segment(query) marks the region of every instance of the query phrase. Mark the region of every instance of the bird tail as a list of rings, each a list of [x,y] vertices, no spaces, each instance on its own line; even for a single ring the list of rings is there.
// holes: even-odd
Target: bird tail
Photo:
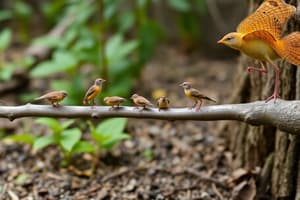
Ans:
[[[281,48],[276,48],[279,55],[288,62],[292,64],[300,67],[300,32],[294,32],[282,38],[281,42]]]
[[[217,103],[217,101],[206,96],[205,95],[203,99],[205,99],[211,101],[215,103]]]
[[[45,99],[45,98],[44,94],[43,96],[38,97],[33,100],[33,101],[37,101]]]

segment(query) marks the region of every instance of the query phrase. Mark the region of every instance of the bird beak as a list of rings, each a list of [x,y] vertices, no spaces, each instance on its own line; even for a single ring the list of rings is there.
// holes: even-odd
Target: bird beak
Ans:
[[[217,42],[219,44],[224,44],[224,40],[222,39]]]
[[[181,87],[183,87],[183,84],[178,85]]]
[[[106,82],[106,80],[102,79],[103,82]]]

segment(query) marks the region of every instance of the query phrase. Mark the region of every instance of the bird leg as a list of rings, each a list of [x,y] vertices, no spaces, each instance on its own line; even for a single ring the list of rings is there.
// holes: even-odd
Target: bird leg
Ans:
[[[95,106],[96,104],[94,99],[90,101],[91,107],[91,109],[95,109]]]
[[[268,70],[266,66],[266,62],[261,62],[261,64],[262,68],[258,68],[249,66],[247,69],[248,73],[256,72],[263,73],[268,73]]]
[[[195,108],[198,103],[198,101],[195,101],[195,102],[192,107],[189,108],[191,109]]]
[[[202,105],[202,100],[199,100],[198,106],[196,107],[196,111],[199,111]]]
[[[111,111],[114,110],[114,107],[112,106],[107,110]]]
[[[279,69],[277,65],[275,65],[272,61],[271,63],[274,69],[275,78],[274,83],[275,81],[274,86],[274,91],[272,95],[266,99],[265,103],[266,101],[266,103],[273,99],[274,99],[274,104],[277,98],[280,98],[279,93]]]

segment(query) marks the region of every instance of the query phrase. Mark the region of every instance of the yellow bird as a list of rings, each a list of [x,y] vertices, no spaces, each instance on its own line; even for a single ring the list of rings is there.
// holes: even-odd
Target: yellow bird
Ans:
[[[106,105],[111,106],[111,108],[115,108],[116,105],[116,108],[119,108],[121,103],[125,102],[127,100],[124,98],[116,96],[111,96],[113,97],[105,97],[104,99],[104,103],[105,101]]]
[[[168,98],[164,96],[160,96],[162,97],[159,97],[157,101],[157,105],[159,109],[159,112],[161,109],[165,109],[165,110],[169,108],[169,106],[170,102]]]
[[[95,100],[96,96],[100,93],[102,89],[102,85],[106,80],[99,78],[100,79],[96,79],[94,83],[87,91],[84,97],[83,102],[84,105],[90,103],[88,104],[95,105]]]
[[[273,67],[275,76],[274,93],[265,101],[267,102],[272,99],[276,100],[279,96],[279,70],[277,65],[273,61],[280,58],[285,60],[294,65],[300,66],[300,32],[294,32],[286,36],[282,37],[281,36],[283,28],[287,21],[296,11],[295,7],[286,3],[282,0],[265,0],[262,4],[256,11],[241,22],[238,26],[236,32],[229,33],[217,42],[240,51],[247,55],[260,61],[262,68],[249,67],[247,68],[248,72],[255,72],[266,73],[268,72],[267,63],[270,63]]]
[[[147,106],[151,106],[152,107],[153,105],[150,101],[145,98],[144,97],[137,94],[133,94],[130,99],[132,99],[134,104],[137,106],[139,106],[143,107],[144,110]]]
[[[196,108],[197,111],[201,108],[202,104],[202,100],[208,100],[213,102],[216,103],[216,101],[200,93],[200,91],[196,89],[192,88],[191,83],[187,82],[183,82],[180,86],[183,87],[185,95],[189,98],[195,101],[195,103],[192,108]]]
[[[63,90],[61,91],[54,91],[47,93],[46,94],[41,96],[34,99],[35,101],[39,100],[43,100],[45,99],[51,103],[53,107],[57,107],[61,105],[59,103],[69,94],[65,91]]]

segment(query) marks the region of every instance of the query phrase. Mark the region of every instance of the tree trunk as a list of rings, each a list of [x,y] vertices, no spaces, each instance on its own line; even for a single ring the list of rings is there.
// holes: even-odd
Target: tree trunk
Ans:
[[[299,136],[284,133],[273,127],[264,126],[256,127],[236,122],[226,122],[221,126],[220,134],[227,138],[235,158],[234,167],[242,167],[251,169],[258,166],[263,169],[261,174],[260,181],[261,184],[257,186],[258,190],[257,197],[267,195],[271,195],[273,199],[300,199],[300,174],[296,173],[300,170],[300,161],[299,146],[300,140]],[[243,55],[242,54],[234,80],[235,86],[239,85],[230,99],[231,103],[235,103],[248,102],[256,100],[262,100],[271,95],[273,91],[274,75],[270,65],[268,75],[255,73],[248,74],[246,68],[250,65],[259,66],[258,62]],[[280,95],[282,99],[289,100],[300,98],[300,69],[283,61],[278,62],[280,70]],[[285,33],[289,33],[298,30],[297,23],[297,17],[293,17],[287,24]],[[253,12],[263,0],[248,0],[249,4],[249,13]],[[286,0],[286,2],[296,6],[300,4],[300,0]]]

